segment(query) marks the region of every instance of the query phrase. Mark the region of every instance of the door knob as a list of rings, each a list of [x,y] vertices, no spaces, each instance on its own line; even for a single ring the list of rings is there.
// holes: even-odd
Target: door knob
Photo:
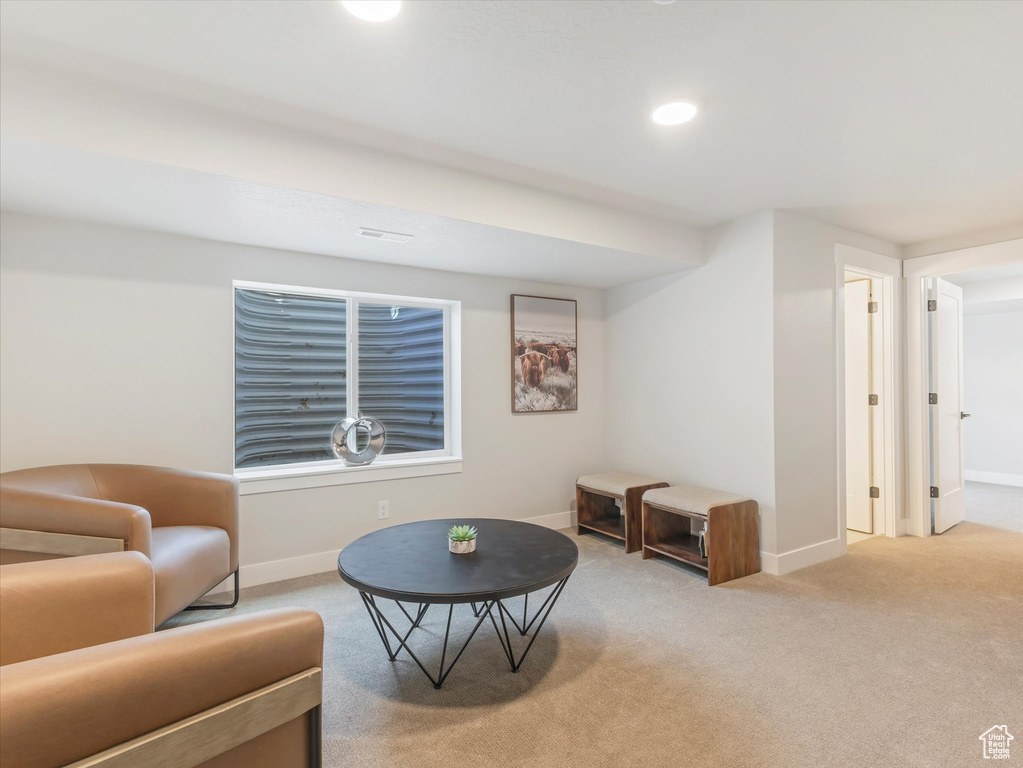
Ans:
[[[961,419],[965,419],[971,417],[971,413],[961,412],[960,415]]]

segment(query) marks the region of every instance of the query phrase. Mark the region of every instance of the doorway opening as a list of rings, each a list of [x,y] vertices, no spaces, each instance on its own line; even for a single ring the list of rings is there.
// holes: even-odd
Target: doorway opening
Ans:
[[[1019,386],[1022,351],[1018,350],[1023,304],[1023,239],[1017,239],[906,260],[903,265],[906,282],[906,406],[908,532],[923,537],[946,531],[978,514],[1002,521],[1001,527],[1023,530],[1023,494],[1015,483],[1023,484],[1023,397]],[[1002,319],[1008,329],[994,351],[990,323],[974,317],[974,303],[998,303],[1009,317]],[[982,359],[990,366],[971,366],[971,359]],[[986,300],[975,300],[982,293]]]
[[[836,321],[838,360],[838,384],[839,535],[848,546],[877,535],[895,537],[904,532],[900,501],[898,420],[900,416],[898,359],[899,341],[896,331],[899,312],[899,293],[896,289],[902,266],[899,260],[843,245],[836,245],[836,287],[839,299]]]
[[[884,368],[880,356],[884,344],[880,337],[881,323],[875,321],[879,308],[880,280],[847,269],[845,276],[844,292],[845,300],[845,380],[846,516],[847,542],[851,543],[884,531],[883,507],[880,501],[880,476],[882,476],[883,445],[877,445],[883,434],[881,419],[879,376],[874,376]]]
[[[881,309],[885,293],[885,277],[847,267],[844,276],[845,398],[845,515],[846,543],[851,544],[886,533],[885,506],[891,495],[885,465],[885,411],[889,404],[884,385],[885,359],[884,314]]]

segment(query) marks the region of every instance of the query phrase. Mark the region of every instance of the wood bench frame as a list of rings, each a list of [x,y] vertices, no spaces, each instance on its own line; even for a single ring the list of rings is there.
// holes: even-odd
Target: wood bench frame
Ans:
[[[708,572],[708,584],[712,586],[759,572],[761,568],[759,542],[758,505],[756,501],[748,500],[740,502],[712,507],[707,515],[670,508],[644,501],[642,505],[643,559],[664,556],[692,565]],[[698,535],[691,532],[692,520],[707,521],[707,558],[701,557],[698,548]]]
[[[660,482],[652,484],[627,488],[624,496],[611,493],[576,484],[577,513],[577,534],[581,535],[589,531],[595,531],[624,541],[626,554],[642,550],[642,496],[647,490],[668,487],[668,483]],[[616,515],[624,516],[624,525],[606,522]],[[617,505],[609,502],[622,501],[622,513],[619,514]]]

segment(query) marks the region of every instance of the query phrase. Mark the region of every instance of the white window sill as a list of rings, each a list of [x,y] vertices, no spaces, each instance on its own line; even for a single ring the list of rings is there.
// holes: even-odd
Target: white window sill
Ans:
[[[240,496],[346,484],[374,482],[428,476],[460,473],[462,469],[462,457],[434,456],[425,458],[408,458],[389,462],[381,460],[365,466],[345,466],[333,463],[323,466],[278,467],[263,469],[236,469],[234,474],[240,481]]]

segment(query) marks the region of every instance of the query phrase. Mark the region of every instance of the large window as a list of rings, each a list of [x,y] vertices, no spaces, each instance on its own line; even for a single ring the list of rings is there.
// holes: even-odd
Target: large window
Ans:
[[[383,422],[387,435],[384,451],[373,465],[392,466],[398,463],[453,455],[452,434],[451,350],[453,302],[264,285],[235,283],[235,465],[238,470],[278,469],[326,471],[343,468],[330,447],[333,426],[348,416],[360,413]]]

